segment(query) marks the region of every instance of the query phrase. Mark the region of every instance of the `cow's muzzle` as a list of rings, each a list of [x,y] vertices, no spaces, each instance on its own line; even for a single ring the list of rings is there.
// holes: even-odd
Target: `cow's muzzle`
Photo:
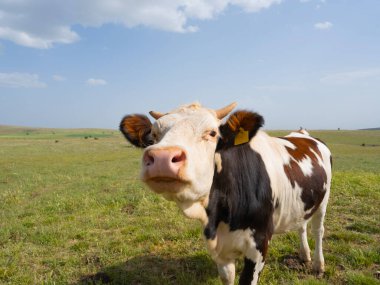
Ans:
[[[184,150],[178,147],[165,147],[163,148],[153,148],[147,149],[143,156],[143,180],[147,182],[165,183],[187,181],[184,175],[184,171],[186,164],[187,158],[186,154]]]

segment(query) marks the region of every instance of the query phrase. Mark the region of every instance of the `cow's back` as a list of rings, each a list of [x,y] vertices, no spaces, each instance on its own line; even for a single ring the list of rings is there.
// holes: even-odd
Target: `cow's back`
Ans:
[[[286,137],[278,138],[270,136],[260,130],[250,143],[251,147],[260,155],[264,163],[270,179],[274,208],[274,214],[273,218],[274,228],[274,233],[279,233],[300,228],[314,213],[318,208],[326,206],[330,188],[331,180],[331,153],[324,143],[306,134],[300,133],[292,133]]]

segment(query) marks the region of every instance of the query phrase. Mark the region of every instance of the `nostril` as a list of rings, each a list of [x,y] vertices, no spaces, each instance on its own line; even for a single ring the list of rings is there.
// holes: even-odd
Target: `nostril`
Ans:
[[[154,163],[154,157],[150,155],[148,155],[148,162],[152,164]]]
[[[149,154],[148,154],[146,155],[145,155],[144,159],[146,167],[147,166],[149,166],[154,164],[155,160],[153,156]]]
[[[179,154],[174,156],[171,161],[173,163],[177,163],[182,162],[186,160],[186,156],[184,152],[182,152]]]

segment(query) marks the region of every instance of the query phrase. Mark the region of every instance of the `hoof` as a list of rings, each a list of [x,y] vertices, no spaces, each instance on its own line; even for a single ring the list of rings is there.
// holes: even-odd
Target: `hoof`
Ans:
[[[307,264],[311,263],[310,253],[308,254],[304,252],[300,251],[299,255],[299,259],[304,263]]]
[[[319,273],[316,272],[314,273],[317,279],[322,279],[324,276],[324,272],[317,272]]]
[[[324,274],[325,270],[324,267],[324,263],[318,262],[317,263],[313,263],[313,268],[312,266],[313,272],[316,276],[318,278],[322,278]]]

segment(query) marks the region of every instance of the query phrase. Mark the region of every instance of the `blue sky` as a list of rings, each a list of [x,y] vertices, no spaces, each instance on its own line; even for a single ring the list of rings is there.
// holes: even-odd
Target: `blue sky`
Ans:
[[[180,105],[197,101],[210,108],[218,108],[236,100],[239,108],[255,110],[265,116],[265,129],[296,129],[301,126],[310,129],[354,129],[380,126],[380,0],[318,0],[146,0],[142,1],[122,0],[103,1],[99,0],[0,0],[0,124],[38,127],[91,128],[117,128],[122,116],[129,113],[146,113],[150,110],[166,112]]]

